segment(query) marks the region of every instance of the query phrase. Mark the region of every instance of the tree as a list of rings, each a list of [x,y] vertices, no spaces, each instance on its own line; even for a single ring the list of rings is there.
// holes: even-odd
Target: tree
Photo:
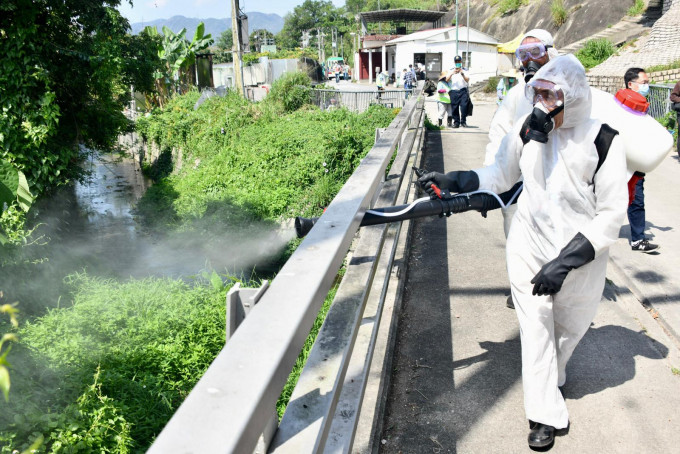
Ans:
[[[306,0],[303,4],[294,8],[293,12],[286,15],[284,20],[284,26],[277,38],[277,42],[283,48],[291,49],[300,46],[303,31],[321,29],[327,31],[333,28],[347,27],[351,23],[350,19],[344,16],[344,9],[340,8],[335,8],[331,1],[317,0]]]
[[[216,45],[214,62],[219,63],[232,62],[233,60],[232,52],[233,44],[233,37],[232,30],[231,28],[222,32],[220,36],[217,41]]]
[[[274,34],[266,29],[258,29],[252,31],[249,36],[250,46],[251,52],[261,52],[261,46],[266,45],[268,41],[274,40]]]
[[[154,73],[160,106],[162,107],[174,90],[183,91],[182,76],[195,63],[196,53],[206,49],[214,42],[209,34],[205,35],[205,27],[203,21],[198,25],[191,43],[185,39],[186,27],[176,34],[164,25],[162,39],[157,45],[157,54],[161,62],[160,66]],[[147,26],[142,33],[152,38],[156,38],[160,35],[155,27]]]
[[[113,145],[118,135],[129,127],[129,122],[123,114],[123,109],[130,100],[129,83],[149,86],[154,81],[144,62],[148,56],[144,46],[149,43],[143,38],[134,38],[129,35],[129,23],[115,8],[121,0],[3,0],[0,4],[0,98],[0,159],[9,163],[24,174],[32,190],[38,194],[56,186],[79,174],[79,144],[102,149]]]

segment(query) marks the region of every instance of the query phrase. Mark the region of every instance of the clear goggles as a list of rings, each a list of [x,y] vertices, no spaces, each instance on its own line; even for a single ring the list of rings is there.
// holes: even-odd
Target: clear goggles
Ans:
[[[533,80],[525,86],[525,97],[534,105],[539,102],[546,108],[551,109],[563,104],[563,102],[560,98],[560,94],[561,90],[559,86],[546,80],[539,79],[537,80]]]
[[[515,53],[517,57],[520,61],[525,62],[530,59],[539,59],[545,56],[548,48],[553,46],[546,46],[542,43],[538,42],[539,43],[530,43],[521,45],[517,48]]]

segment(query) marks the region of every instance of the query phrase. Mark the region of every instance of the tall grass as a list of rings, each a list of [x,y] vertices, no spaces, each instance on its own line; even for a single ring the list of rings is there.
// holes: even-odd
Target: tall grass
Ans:
[[[556,27],[560,27],[566,22],[568,14],[567,10],[565,9],[563,0],[553,0],[551,4],[551,15],[553,23]]]

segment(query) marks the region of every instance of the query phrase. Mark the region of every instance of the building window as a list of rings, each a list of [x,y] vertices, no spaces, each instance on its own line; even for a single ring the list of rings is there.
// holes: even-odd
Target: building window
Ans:
[[[471,69],[471,56],[472,52],[462,52],[463,66],[465,68]]]

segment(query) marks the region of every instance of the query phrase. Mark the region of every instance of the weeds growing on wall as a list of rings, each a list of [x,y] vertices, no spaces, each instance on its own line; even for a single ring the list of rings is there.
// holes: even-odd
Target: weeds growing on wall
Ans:
[[[645,1],[643,0],[634,0],[634,4],[628,9],[627,14],[627,15],[632,17],[635,16],[642,14],[646,9]]]
[[[567,19],[568,13],[564,5],[564,0],[553,0],[551,4],[551,16],[553,23],[556,27],[560,27],[565,23]]]
[[[596,66],[608,59],[612,55],[615,53],[616,49],[612,42],[605,38],[597,39],[590,40],[585,43],[585,46],[574,54],[583,65],[586,70]]]
[[[667,64],[650,66],[651,67],[646,68],[646,72],[649,73],[680,68],[680,60],[675,60],[675,61]]]

